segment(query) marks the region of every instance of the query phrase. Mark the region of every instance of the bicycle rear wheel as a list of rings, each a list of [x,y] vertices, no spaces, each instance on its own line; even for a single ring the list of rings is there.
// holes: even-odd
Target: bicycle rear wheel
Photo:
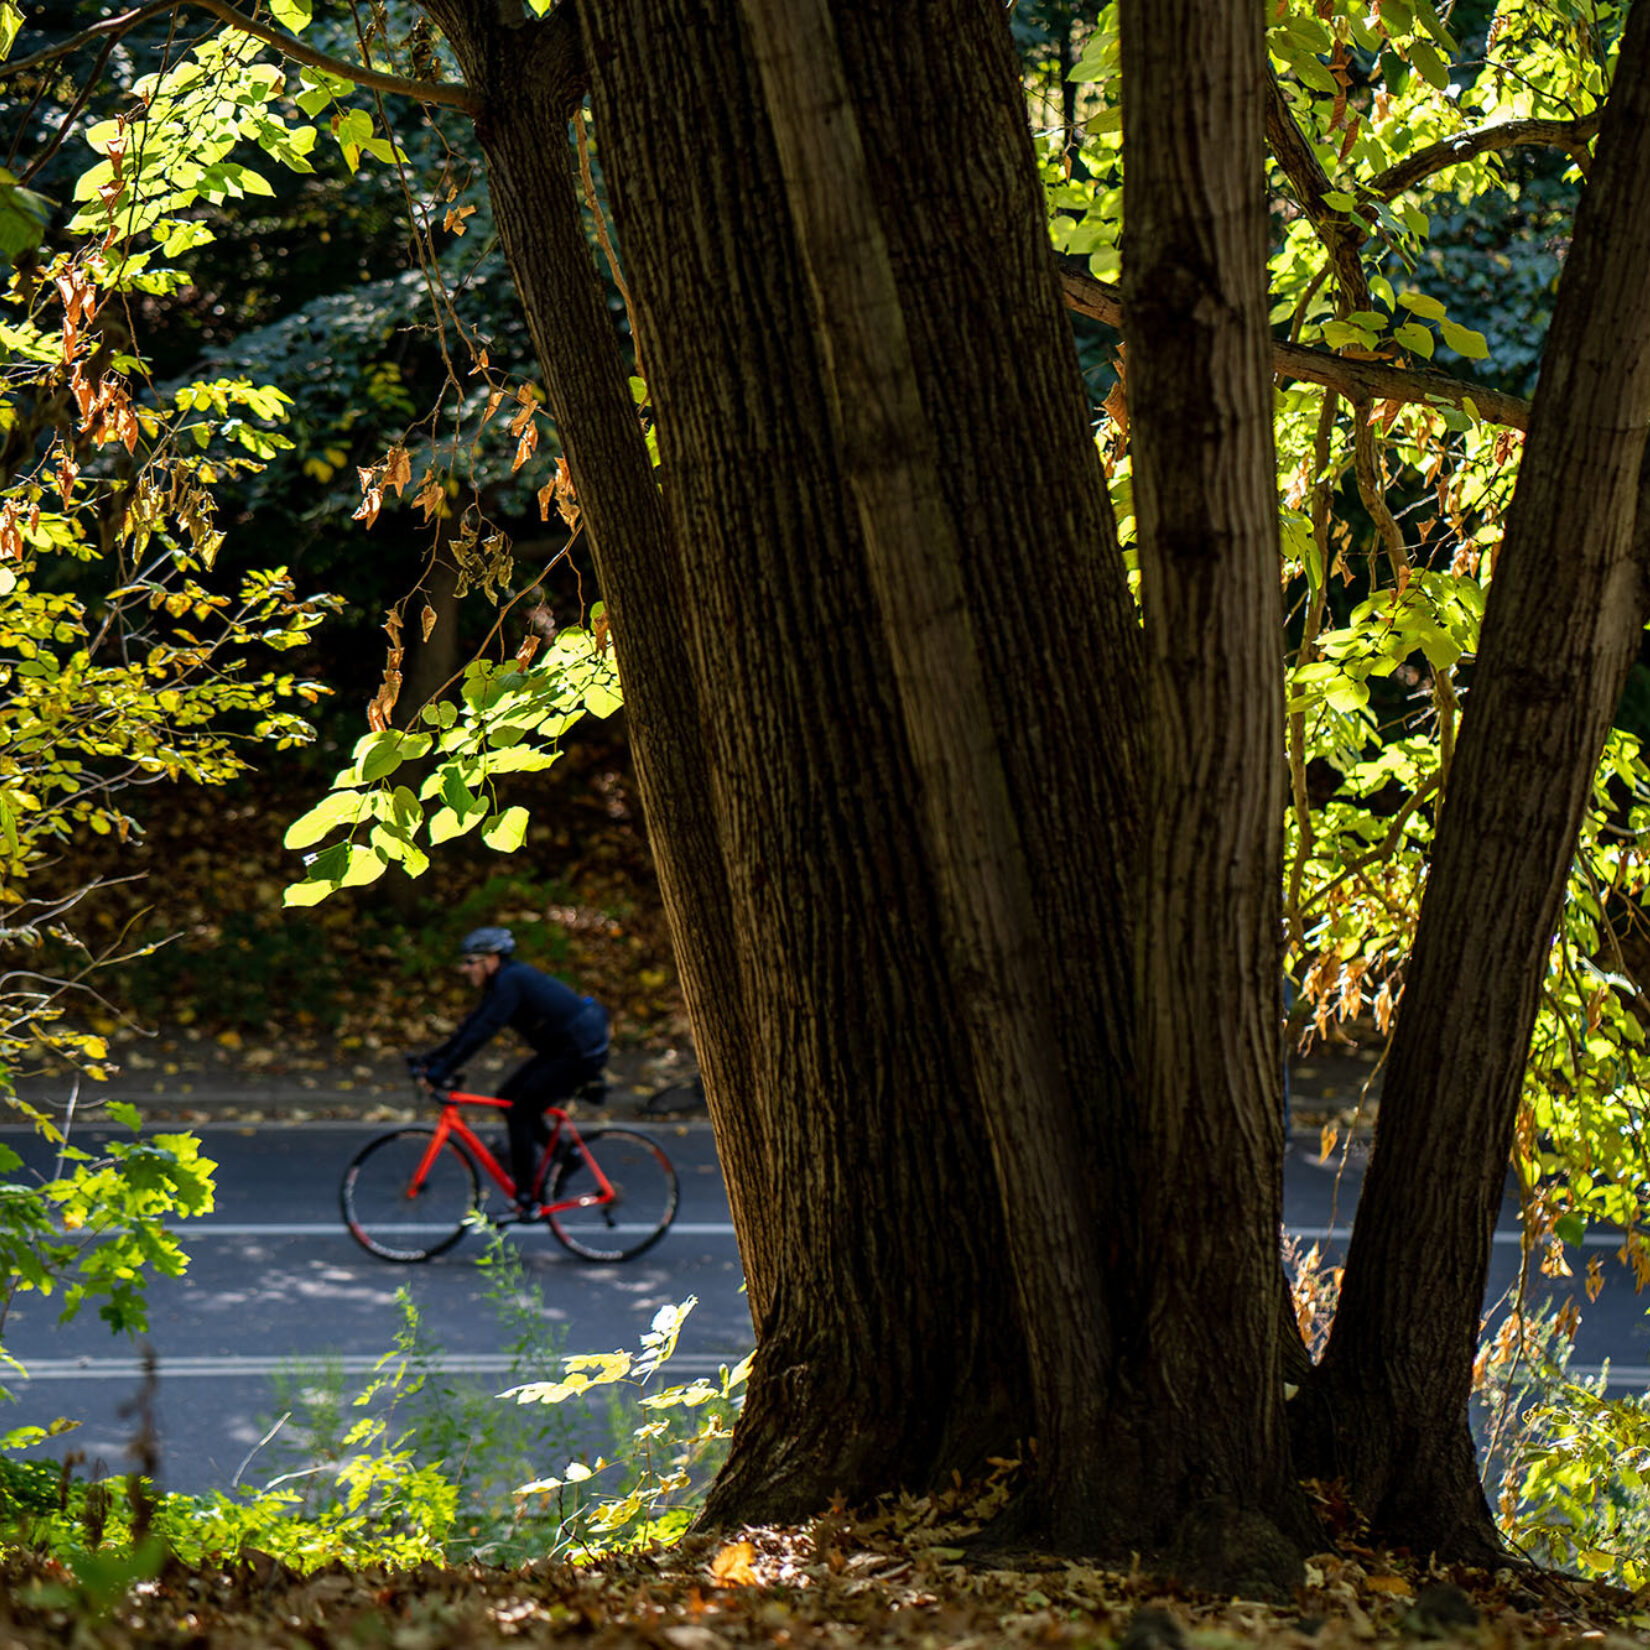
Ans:
[[[346,1169],[340,1190],[341,1213],[351,1236],[374,1256],[396,1263],[423,1262],[453,1247],[480,1206],[479,1182],[473,1162],[457,1143],[449,1137],[418,1187],[412,1184],[436,1131],[431,1126],[411,1126],[380,1136],[361,1150]]]
[[[551,1204],[577,1198],[591,1198],[590,1204],[550,1213],[547,1221],[555,1237],[573,1254],[592,1261],[617,1262],[642,1254],[660,1239],[675,1217],[679,1194],[676,1174],[662,1148],[646,1134],[623,1127],[584,1130],[581,1147],[557,1158],[546,1201]],[[590,1165],[593,1158],[613,1190],[612,1199],[602,1203],[602,1187]]]

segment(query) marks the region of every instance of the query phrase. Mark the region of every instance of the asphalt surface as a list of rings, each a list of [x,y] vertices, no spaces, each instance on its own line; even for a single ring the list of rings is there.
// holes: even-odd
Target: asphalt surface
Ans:
[[[496,1389],[510,1380],[502,1326],[481,1298],[487,1275],[475,1266],[486,1245],[474,1235],[428,1265],[395,1266],[357,1248],[338,1219],[337,1186],[345,1165],[383,1122],[256,1124],[243,1122],[195,1123],[205,1154],[219,1162],[217,1209],[184,1227],[191,1263],[184,1278],[151,1285],[149,1341],[160,1363],[156,1415],[163,1483],[172,1489],[226,1488],[277,1415],[275,1372],[325,1372],[350,1395],[365,1382],[402,1323],[395,1293],[405,1286],[420,1311],[426,1333],[444,1349],[446,1369]],[[563,1333],[567,1352],[634,1349],[660,1307],[698,1297],[671,1371],[681,1379],[739,1360],[750,1348],[751,1334],[726,1196],[706,1124],[652,1124],[677,1168],[683,1193],[676,1224],[656,1248],[628,1263],[596,1266],[567,1256],[542,1228],[520,1231],[511,1239],[543,1301],[542,1319]],[[91,1309],[60,1327],[56,1301],[19,1294],[5,1324],[5,1345],[28,1369],[28,1378],[5,1377],[18,1400],[0,1411],[0,1428],[70,1417],[81,1427],[35,1453],[75,1447],[121,1471],[135,1423],[127,1409],[139,1384],[138,1346],[113,1337]],[[1573,1368],[1594,1370],[1609,1358],[1614,1390],[1643,1390],[1650,1381],[1650,1323],[1606,1232],[1569,1253],[1575,1279],[1539,1287],[1572,1289],[1584,1308]],[[1342,1250],[1361,1180],[1361,1145],[1344,1165],[1315,1157],[1316,1136],[1301,1132],[1285,1165],[1288,1231],[1302,1247],[1318,1241],[1332,1257]],[[1517,1284],[1519,1238],[1509,1210],[1497,1239],[1488,1299],[1495,1301]],[[50,1169],[49,1155],[30,1132],[5,1128],[0,1135],[32,1165]],[[1595,1304],[1580,1294],[1588,1257],[1604,1254],[1606,1287]],[[78,1141],[91,1150],[106,1130],[88,1129]],[[244,1480],[262,1482],[256,1456]]]

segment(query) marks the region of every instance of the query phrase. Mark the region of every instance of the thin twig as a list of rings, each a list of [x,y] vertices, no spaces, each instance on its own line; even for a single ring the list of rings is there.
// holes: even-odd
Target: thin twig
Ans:
[[[1368,402],[1355,402],[1353,410],[1355,470],[1360,496],[1380,535],[1394,578],[1401,585],[1410,566],[1401,530],[1386,503],[1384,482],[1375,450],[1371,420],[1371,408]]]
[[[1464,408],[1469,401],[1476,415],[1485,422],[1526,430],[1531,406],[1522,398],[1462,380],[1435,369],[1398,368],[1384,361],[1338,356],[1328,351],[1275,340],[1272,344],[1272,369],[1280,377],[1331,386],[1348,399],[1385,400],[1408,404],[1442,404]],[[1093,278],[1076,260],[1058,259],[1058,275],[1064,300],[1068,308],[1120,331],[1124,322],[1120,288]]]
[[[91,72],[48,143],[30,162],[17,181],[26,186],[44,167],[58,151],[89,101],[101,77],[119,37],[114,36],[105,41]]]
[[[241,1462],[229,1483],[229,1489],[233,1490],[238,1484],[245,1471],[259,1450],[271,1442],[291,1417],[293,1411],[289,1410],[282,1415],[258,1442],[253,1445]]]
[[[25,57],[0,66],[0,79],[10,78],[29,69],[59,59],[107,35],[121,36],[155,16],[190,5],[269,45],[289,59],[362,86],[424,102],[457,108],[475,118],[484,110],[484,101],[466,87],[438,82],[410,81],[357,65],[307,46],[295,37],[243,13],[225,0],[149,0],[148,4],[93,25],[62,42]]]
[[[607,260],[611,274],[624,306],[629,325],[636,366],[636,376],[645,379],[639,335],[633,302],[623,271],[610,239],[607,224],[595,190],[588,141],[582,116],[576,115],[572,123],[576,139],[581,179],[587,204],[592,214],[598,242]]]

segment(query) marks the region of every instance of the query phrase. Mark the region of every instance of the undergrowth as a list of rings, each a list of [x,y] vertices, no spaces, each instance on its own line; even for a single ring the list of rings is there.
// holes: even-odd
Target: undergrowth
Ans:
[[[511,1369],[505,1392],[451,1375],[408,1292],[398,1292],[402,1326],[370,1381],[351,1397],[335,1367],[294,1365],[276,1382],[283,1413],[237,1476],[264,1450],[262,1483],[202,1494],[155,1494],[143,1475],[78,1480],[74,1455],[61,1462],[0,1460],[0,1546],[60,1559],[87,1603],[154,1575],[169,1553],[192,1565],[264,1554],[303,1574],[327,1565],[398,1567],[424,1562],[511,1564],[558,1555],[584,1561],[598,1552],[670,1540],[684,1532],[723,1455],[741,1399],[746,1366],[674,1387],[655,1386],[695,1301],[661,1309],[636,1352],[562,1355],[563,1334],[549,1322],[540,1293],[510,1246],[496,1237],[484,1261],[484,1300],[500,1326]],[[539,1378],[560,1364],[560,1380]]]

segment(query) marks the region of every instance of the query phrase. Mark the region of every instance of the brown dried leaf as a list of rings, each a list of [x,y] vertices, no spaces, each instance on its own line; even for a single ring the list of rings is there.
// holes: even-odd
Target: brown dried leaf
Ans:
[[[383,731],[390,726],[390,714],[398,698],[402,683],[401,673],[395,667],[401,656],[398,648],[392,656],[392,663],[386,670],[381,686],[368,708],[368,722],[372,731]]]
[[[410,458],[405,448],[398,444],[391,448],[387,456],[383,484],[387,487],[394,487],[397,497],[401,497],[404,487],[411,482]]]
[[[421,641],[428,642],[437,624],[438,618],[436,609],[431,605],[426,603],[421,612]]]
[[[421,482],[419,490],[414,500],[415,507],[422,510],[426,526],[441,510],[445,500],[445,491],[441,480],[432,466]]]
[[[536,449],[538,442],[538,432],[536,423],[529,421],[520,433],[520,438],[512,465],[512,474],[519,470]]]
[[[1601,1259],[1596,1256],[1589,1260],[1585,1285],[1586,1293],[1590,1302],[1595,1302],[1605,1286]]]
[[[1127,432],[1128,421],[1126,393],[1123,381],[1120,377],[1114,384],[1101,405],[1113,424],[1122,432]]]
[[[1366,1589],[1370,1591],[1394,1596],[1407,1597],[1413,1596],[1413,1589],[1404,1577],[1394,1574],[1370,1575],[1365,1582]]]
[[[709,1566],[711,1580],[722,1586],[753,1586],[759,1584],[759,1578],[752,1566],[756,1555],[755,1547],[747,1540],[725,1544],[713,1557]]]

